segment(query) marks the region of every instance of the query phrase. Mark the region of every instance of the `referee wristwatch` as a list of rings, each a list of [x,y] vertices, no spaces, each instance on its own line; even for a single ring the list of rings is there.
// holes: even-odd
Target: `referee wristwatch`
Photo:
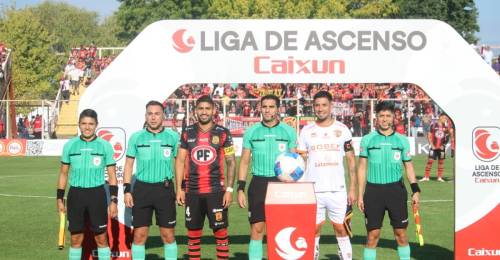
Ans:
[[[226,190],[226,192],[228,192],[232,193],[234,190],[232,187],[227,187]]]
[[[113,199],[112,197],[110,201],[116,204],[118,204],[118,198],[117,197],[113,197]]]

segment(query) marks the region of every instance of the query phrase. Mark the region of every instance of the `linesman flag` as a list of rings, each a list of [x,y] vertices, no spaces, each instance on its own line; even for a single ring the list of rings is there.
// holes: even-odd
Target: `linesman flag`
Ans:
[[[416,226],[415,231],[416,229],[416,236],[420,246],[423,246],[424,244],[423,232],[421,223],[420,222],[420,217],[418,207],[417,209],[416,205],[413,205],[413,213],[415,221]]]

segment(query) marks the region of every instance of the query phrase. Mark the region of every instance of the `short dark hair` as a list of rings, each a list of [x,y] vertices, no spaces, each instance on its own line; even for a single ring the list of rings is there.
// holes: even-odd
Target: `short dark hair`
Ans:
[[[84,117],[88,117],[93,118],[98,124],[98,117],[96,111],[92,109],[86,109],[82,111],[79,116],[79,123]]]
[[[261,105],[264,100],[274,100],[276,104],[276,105],[279,109],[280,105],[280,100],[277,96],[270,94],[263,96],[260,101]]]
[[[210,104],[213,108],[215,105],[215,104],[213,100],[210,96],[206,95],[202,95],[204,96],[199,97],[196,101],[195,105],[196,107],[201,103],[205,102]]]
[[[149,101],[146,105],[146,109],[151,106],[159,106],[163,109],[164,109],[163,104],[158,101],[154,100]]]
[[[375,108],[375,112],[378,113],[382,111],[390,111],[392,113],[396,112],[395,111],[394,103],[386,101],[382,101],[378,103],[377,104]]]
[[[318,92],[314,95],[313,100],[314,101],[319,98],[326,98],[331,102],[333,101],[333,97],[332,97],[331,93],[330,93],[327,91],[320,91]]]

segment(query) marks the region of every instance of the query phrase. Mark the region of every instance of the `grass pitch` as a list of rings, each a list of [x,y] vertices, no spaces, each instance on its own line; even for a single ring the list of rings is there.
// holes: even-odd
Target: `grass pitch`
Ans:
[[[56,211],[55,192],[60,163],[58,157],[0,157],[0,259],[67,259],[69,243],[69,234],[67,234],[66,248],[61,251],[57,250],[58,216]],[[408,234],[412,251],[412,259],[453,259],[454,243],[454,186],[452,166],[452,159],[446,159],[444,176],[448,181],[444,183],[435,182],[436,161],[433,168],[431,182],[419,183],[422,190],[420,212],[426,246],[420,247],[416,241],[413,219],[410,215]],[[246,209],[240,209],[236,204],[230,207],[229,226],[231,259],[247,259],[247,247],[249,239],[249,228]],[[378,259],[398,259],[394,237],[386,214],[381,237],[377,251]],[[367,237],[362,214],[355,208],[353,220],[354,239],[352,239],[354,259],[362,259],[363,246]],[[321,240],[321,259],[338,259],[336,241],[330,225],[324,225]],[[163,259],[163,247],[157,228],[153,226],[146,246],[148,259]],[[176,231],[180,257],[187,257],[187,241],[183,210],[178,208],[178,223]],[[206,224],[202,241],[202,259],[215,259],[215,245],[211,231]],[[418,179],[423,176],[426,160],[426,156],[418,156],[413,158]]]

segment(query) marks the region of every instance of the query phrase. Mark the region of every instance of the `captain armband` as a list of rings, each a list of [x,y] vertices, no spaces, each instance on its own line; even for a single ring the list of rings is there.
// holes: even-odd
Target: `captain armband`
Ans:
[[[227,155],[234,155],[235,153],[235,151],[234,146],[230,145],[232,146],[226,147],[224,149],[224,154]]]

